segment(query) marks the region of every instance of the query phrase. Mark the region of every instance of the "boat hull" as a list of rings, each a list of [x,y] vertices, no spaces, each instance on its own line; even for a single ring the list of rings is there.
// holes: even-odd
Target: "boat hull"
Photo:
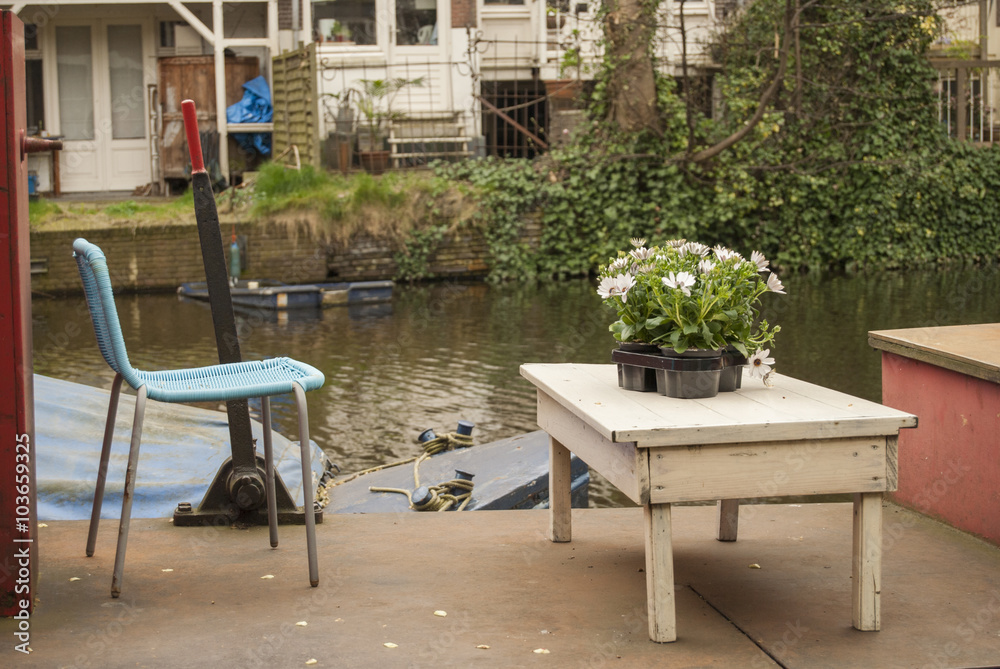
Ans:
[[[230,290],[234,307],[281,310],[298,309],[316,309],[339,306],[379,303],[391,301],[394,283],[389,281],[344,282],[292,285],[274,281],[241,281]],[[184,283],[178,289],[178,294],[183,297],[206,301],[210,298],[207,287],[205,283]]]

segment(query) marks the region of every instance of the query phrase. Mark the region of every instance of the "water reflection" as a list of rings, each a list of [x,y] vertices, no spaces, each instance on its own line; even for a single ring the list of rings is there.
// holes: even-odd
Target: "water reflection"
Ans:
[[[535,429],[535,390],[517,374],[522,362],[608,362],[612,341],[606,329],[609,321],[589,280],[575,280],[527,286],[450,282],[411,287],[398,285],[393,304],[312,311],[282,318],[269,311],[237,314],[244,358],[289,355],[319,367],[328,377],[323,389],[308,394],[312,437],[348,472],[418,453],[415,436],[426,427],[449,431],[461,417],[476,422],[476,439],[481,443]],[[855,276],[782,276],[789,295],[768,295],[767,316],[783,326],[774,350],[777,371],[877,401],[880,396],[879,355],[867,346],[868,330],[996,321],[1000,274],[993,266],[946,271]],[[119,296],[122,327],[134,366],[153,369],[209,364],[217,360],[210,313],[206,304],[180,300],[174,295]],[[96,347],[83,298],[35,299],[33,306],[35,372],[108,388],[113,376]],[[272,405],[277,430],[295,437],[295,407],[290,397],[275,398]],[[598,505],[625,503],[605,482],[592,485],[591,499]]]

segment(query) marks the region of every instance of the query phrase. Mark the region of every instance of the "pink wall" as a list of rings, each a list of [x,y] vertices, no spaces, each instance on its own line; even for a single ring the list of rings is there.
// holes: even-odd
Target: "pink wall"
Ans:
[[[1000,545],[1000,385],[939,367],[882,351],[883,404],[919,416],[918,428],[901,430],[899,438],[899,489],[891,496],[894,501]]]

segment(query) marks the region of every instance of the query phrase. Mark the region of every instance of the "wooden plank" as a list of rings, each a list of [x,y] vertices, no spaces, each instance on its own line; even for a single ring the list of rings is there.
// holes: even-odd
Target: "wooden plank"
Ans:
[[[782,496],[883,491],[887,489],[886,438],[877,436],[844,439],[786,441],[759,443],[716,444],[685,447],[662,447],[649,450],[650,484],[650,502],[655,503],[740,498],[778,497]]]
[[[637,449],[634,443],[613,443],[557,403],[544,393],[539,390],[537,416],[538,426],[568,448],[604,477],[636,504],[645,504],[649,498],[649,478],[645,452]]]
[[[996,323],[918,328],[869,332],[868,344],[874,348],[996,383],[1000,383],[1000,324]]]
[[[641,448],[663,445],[676,445],[791,440],[897,434],[900,428],[916,425],[916,416],[784,376],[778,377],[774,388],[748,388],[701,400],[674,399],[651,393],[642,393],[618,389],[615,365],[554,365],[528,364],[521,367],[522,375],[612,441],[635,442]]]
[[[671,508],[669,504],[656,504],[644,506],[645,534],[645,557],[647,592],[648,627],[650,639],[657,642],[672,642],[676,640],[676,613],[674,595],[674,576],[672,546]]]
[[[882,555],[882,493],[877,493],[855,494],[854,501],[852,578],[852,593],[853,625],[856,629],[864,631],[878,631],[880,626],[881,559]]]
[[[650,425],[662,425],[668,422],[667,418],[649,407],[644,396],[660,397],[652,394],[624,391],[617,387],[617,371],[613,365],[555,365],[525,364],[520,367],[521,374],[548,395],[577,416],[585,417],[587,424],[591,426],[609,441],[616,441],[616,430],[623,426],[639,428],[643,435]],[[702,416],[706,426],[718,421],[717,414],[692,404],[695,414],[689,416],[689,420],[696,421]],[[663,398],[666,402],[661,408],[668,410],[671,400]],[[586,397],[581,396],[580,390],[586,386]]]
[[[717,540],[728,542],[736,541],[738,532],[739,506],[739,499],[721,499],[717,501]]]
[[[890,436],[886,438],[886,449],[887,453],[886,462],[886,491],[889,492],[898,490],[898,436]]]
[[[571,468],[570,451],[565,446],[550,436],[549,495],[550,516],[549,537],[552,542],[570,542],[572,537],[571,524]]]

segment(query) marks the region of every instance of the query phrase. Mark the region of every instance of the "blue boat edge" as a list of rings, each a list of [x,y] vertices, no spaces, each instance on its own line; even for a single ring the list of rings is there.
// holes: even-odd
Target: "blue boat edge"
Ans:
[[[248,280],[240,279],[230,288],[234,307],[282,310],[301,308],[318,308],[391,302],[395,283],[390,280],[301,284],[288,284],[275,280]],[[203,301],[209,300],[209,292],[204,282],[181,283],[176,292],[180,297]]]

